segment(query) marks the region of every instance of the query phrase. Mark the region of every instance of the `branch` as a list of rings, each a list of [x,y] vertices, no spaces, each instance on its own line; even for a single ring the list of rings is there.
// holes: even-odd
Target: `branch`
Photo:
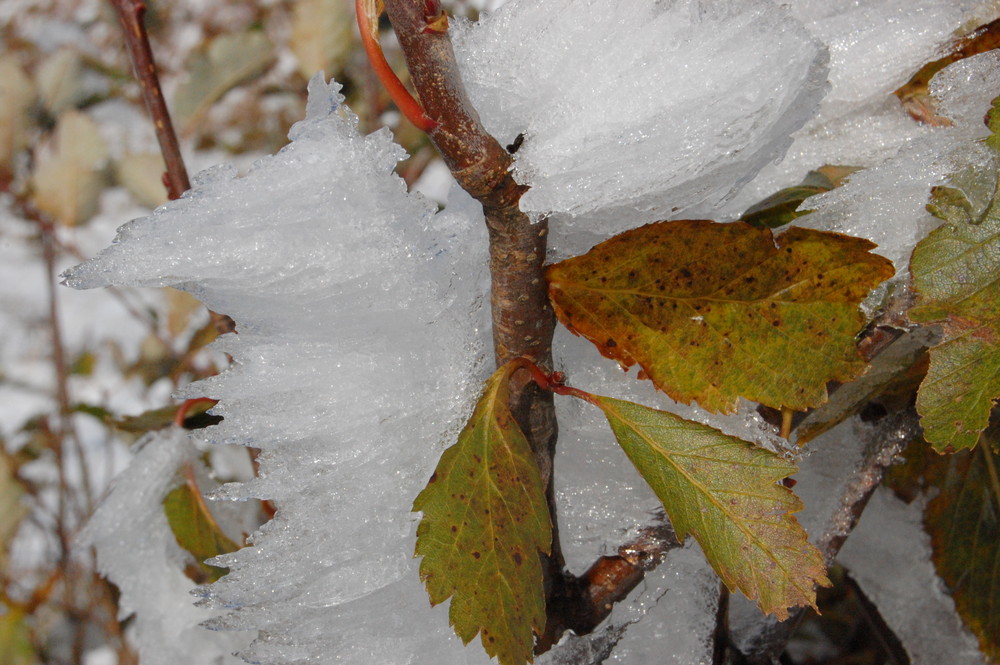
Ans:
[[[459,184],[482,204],[489,232],[494,354],[498,366],[520,355],[551,372],[552,366],[551,347],[555,324],[542,270],[546,253],[547,221],[533,223],[517,206],[526,188],[515,182],[511,173],[513,159],[503,146],[486,131],[469,99],[461,79],[439,0],[386,0],[386,10],[394,28],[426,116],[436,123],[428,134]],[[531,445],[546,489],[554,525],[552,555],[545,564],[546,603],[550,609],[560,607],[558,598],[565,593],[562,558],[556,526],[552,471],[557,430],[552,393],[539,389],[525,371],[512,382],[511,410]]]
[[[545,369],[552,370],[551,348],[555,320],[548,298],[542,269],[546,253],[547,221],[534,224],[517,206],[526,188],[516,183],[511,175],[512,157],[484,128],[465,91],[447,30],[441,30],[436,12],[441,12],[438,0],[388,0],[386,8],[406,58],[412,80],[428,116],[438,124],[428,133],[460,185],[482,204],[490,238],[491,300],[496,366],[522,355]],[[513,391],[512,410],[531,442],[545,483],[550,481],[556,429],[551,393],[538,389],[527,376]]]
[[[814,542],[823,555],[827,566],[832,565],[841,548],[857,524],[870,498],[888,470],[910,441],[922,437],[918,416],[912,406],[907,409],[884,416],[876,426],[871,426],[861,435],[865,446],[862,460],[846,483],[835,509],[824,524],[821,536]],[[750,665],[770,665],[777,663],[789,640],[805,614],[803,608],[797,608],[785,622],[778,622],[766,617],[751,650],[742,656],[746,659],[736,661]]]
[[[170,200],[178,199],[190,187],[190,183],[177,138],[161,89],[144,21],[146,8],[142,0],[112,0],[122,25],[131,61],[141,88],[145,105],[154,122],[157,137],[166,167],[165,183]]]
[[[179,199],[191,186],[185,164],[181,154],[178,139],[162,94],[157,71],[144,22],[145,6],[142,0],[112,0],[122,25],[131,61],[142,92],[145,105],[153,121],[158,141],[166,168],[164,183],[170,200]],[[211,320],[219,335],[235,331],[235,322],[228,316],[209,310]]]

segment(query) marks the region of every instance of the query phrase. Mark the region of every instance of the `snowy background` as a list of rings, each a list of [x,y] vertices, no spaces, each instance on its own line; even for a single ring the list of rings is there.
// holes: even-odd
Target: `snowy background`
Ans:
[[[232,651],[264,663],[485,663],[477,644],[465,649],[447,626],[446,607],[430,610],[416,574],[410,503],[459,429],[490,369],[485,236],[479,206],[450,185],[423,145],[376,96],[356,56],[291,48],[288,38],[310,22],[267,6],[179,4],[161,17],[166,96],[192,94],[184,138],[192,170],[224,162],[198,176],[191,194],[145,217],[156,200],[156,162],[145,177],[135,157],[156,147],[128,86],[102,73],[118,28],[98,3],[4,3],[4,71],[20,70],[29,83],[1,91],[11,101],[26,87],[53,120],[80,106],[104,146],[97,160],[72,172],[101,174],[93,200],[73,199],[79,214],[56,225],[55,275],[95,253],[98,258],[67,274],[73,287],[175,287],[236,320],[238,331],[203,350],[191,342],[208,318],[175,291],[56,291],[61,340],[72,371],[62,381],[52,368],[50,275],[42,256],[38,224],[20,202],[14,177],[0,213],[0,434],[12,465],[39,489],[18,499],[33,512],[15,527],[5,564],[9,596],[27,598],[66,551],[51,535],[61,518],[71,533],[79,566],[93,565],[82,542],[96,545],[97,565],[122,591],[120,606],[143,663],[237,663]],[[531,214],[551,216],[553,258],[574,254],[623,229],[666,217],[735,218],[748,206],[825,163],[868,167],[843,187],[810,202],[805,224],[872,238],[901,271],[913,246],[935,223],[923,210],[929,188],[977,155],[971,143],[985,133],[980,117],[1000,84],[1000,64],[995,53],[960,62],[939,75],[934,87],[954,127],[929,129],[912,122],[891,94],[960,30],[997,18],[994,5],[969,1],[794,2],[628,2],[513,0],[477,24],[452,20],[456,51],[474,103],[501,144],[525,134],[514,176],[532,187],[521,206]],[[913,663],[983,662],[933,573],[919,510],[881,492],[840,557],[901,639]],[[599,413],[560,399],[556,484],[566,563],[577,574],[653,521],[658,503],[609,437]],[[692,544],[647,577],[593,637],[568,638],[541,662],[600,662],[607,644],[616,645],[607,663],[710,662],[719,583]],[[278,515],[250,537],[254,546],[224,557],[231,574],[193,596],[159,506],[178,468],[210,450],[220,506],[229,505],[237,534],[254,530],[255,498],[273,501]],[[729,419],[674,405],[597,356],[586,342],[560,331],[554,353],[575,386],[678,411],[772,448],[784,444],[749,405]],[[865,425],[851,420],[808,445],[796,489],[807,505],[801,521],[817,537],[828,527],[829,499],[860,457]],[[209,101],[186,91],[184,70],[212,58],[198,46],[229,32],[250,41],[260,18],[270,47],[257,72]],[[170,394],[218,398],[223,423],[188,438],[170,428],[135,440],[108,422],[171,403]],[[118,654],[88,631],[82,659],[92,665],[115,662]],[[352,84],[346,108],[338,84],[313,77],[307,110],[300,90],[320,67]],[[91,506],[130,461],[96,519],[76,537]],[[752,642],[755,621],[734,601],[734,622]],[[343,2],[310,4],[311,16],[343,17]],[[60,517],[60,487],[78,488],[69,517]],[[63,434],[62,475],[46,434]],[[240,445],[261,449],[256,478]],[[291,145],[270,157],[292,120]],[[48,639],[68,641],[73,629],[65,624]],[[60,415],[60,383],[74,408]],[[59,146],[39,143],[38,163]],[[905,552],[907,576],[892,575]]]

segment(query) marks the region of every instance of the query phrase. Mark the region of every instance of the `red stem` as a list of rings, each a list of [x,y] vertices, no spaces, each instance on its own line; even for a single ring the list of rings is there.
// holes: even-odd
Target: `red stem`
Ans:
[[[438,123],[426,115],[422,106],[405,87],[387,62],[377,37],[377,18],[374,27],[365,6],[365,0],[355,0],[357,21],[364,49],[375,72],[392,99],[404,116],[422,131],[429,133],[437,127]]]
[[[524,357],[520,357],[510,361],[531,372],[532,380],[542,389],[559,395],[575,397],[595,405],[594,395],[585,391],[565,385],[565,377],[562,372],[546,373],[529,359]]]

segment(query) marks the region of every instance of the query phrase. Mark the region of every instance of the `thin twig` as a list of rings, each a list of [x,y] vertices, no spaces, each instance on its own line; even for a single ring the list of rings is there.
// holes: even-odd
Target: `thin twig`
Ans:
[[[169,200],[176,200],[191,187],[189,178],[169,112],[162,94],[157,70],[144,22],[145,4],[140,0],[112,0],[122,25],[129,53],[147,110],[153,121],[162,156],[166,167],[165,182]],[[209,310],[212,322],[219,335],[235,331],[235,324],[229,316]]]
[[[903,411],[885,416],[879,423],[878,427],[871,427],[862,435],[866,445],[862,461],[845,484],[845,488],[834,511],[825,522],[822,534],[815,542],[828,566],[832,565],[841,548],[857,524],[870,498],[888,470],[909,443],[921,436],[918,416],[912,407]],[[771,665],[776,662],[805,614],[803,608],[796,608],[785,622],[776,622],[762,619],[761,629],[754,643],[752,652],[744,654],[744,662],[750,665]]]
[[[170,200],[177,199],[190,188],[190,182],[167,106],[162,94],[156,67],[144,22],[145,4],[140,0],[112,0],[121,22],[130,56],[147,110],[153,120],[157,137],[166,167],[166,184]]]
[[[37,218],[42,238],[43,255],[47,273],[52,359],[56,383],[56,393],[59,415],[59,423],[52,440],[59,474],[59,504],[57,518],[57,531],[60,543],[59,568],[71,567],[72,529],[79,524],[81,506],[76,506],[77,512],[73,517],[73,525],[69,523],[67,500],[71,495],[66,468],[66,441],[71,444],[80,466],[80,490],[83,502],[83,515],[89,515],[92,511],[94,498],[89,475],[90,471],[86,452],[72,424],[72,410],[69,398],[67,368],[59,315],[56,278],[56,252],[54,238],[55,230],[52,224],[42,219],[40,214]],[[73,636],[71,642],[72,663],[82,663],[86,624],[78,619],[73,621]],[[66,576],[64,580],[64,603],[72,616],[78,613],[76,594],[76,577]]]

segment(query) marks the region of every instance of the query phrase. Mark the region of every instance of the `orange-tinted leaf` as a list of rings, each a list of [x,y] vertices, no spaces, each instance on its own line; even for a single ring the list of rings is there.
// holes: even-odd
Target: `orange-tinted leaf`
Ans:
[[[479,633],[486,652],[504,665],[521,665],[532,660],[534,633],[541,633],[545,625],[545,606],[540,553],[549,554],[552,528],[543,486],[530,446],[512,416],[508,406],[510,376],[525,364],[514,360],[494,373],[457,443],[444,452],[428,484],[414,502],[413,510],[424,513],[417,531],[416,556],[423,557],[419,570],[433,605],[451,597],[450,620],[458,636],[467,644]]]
[[[798,498],[778,481],[796,472],[797,466],[777,455],[702,424],[638,404],[590,394],[586,399],[603,410],[620,445],[662,502],[679,540],[691,534],[701,546],[706,558],[730,589],[737,589],[756,602],[762,611],[783,620],[788,617],[787,607],[807,605],[815,606],[815,585],[829,585],[821,553],[809,542],[807,534],[792,514],[803,508]]]
[[[934,75],[952,63],[1000,47],[1000,18],[976,29],[967,35],[955,41],[946,49],[946,55],[923,66],[909,81],[894,92],[909,115],[919,122],[935,126],[951,126],[951,121],[937,114],[935,102],[929,91],[929,84]]]
[[[560,321],[573,332],[589,338],[605,356],[615,359],[625,368],[638,364],[655,385],[676,400],[689,404],[693,399],[710,411],[732,412],[740,396],[771,406],[801,410],[825,402],[827,381],[847,382],[862,373],[866,365],[855,347],[855,336],[866,322],[857,305],[876,285],[894,274],[890,261],[868,253],[874,245],[864,239],[793,227],[774,240],[771,231],[742,223],[722,224],[705,221],[658,222],[623,233],[595,247],[588,253],[548,267],[549,295]]]

